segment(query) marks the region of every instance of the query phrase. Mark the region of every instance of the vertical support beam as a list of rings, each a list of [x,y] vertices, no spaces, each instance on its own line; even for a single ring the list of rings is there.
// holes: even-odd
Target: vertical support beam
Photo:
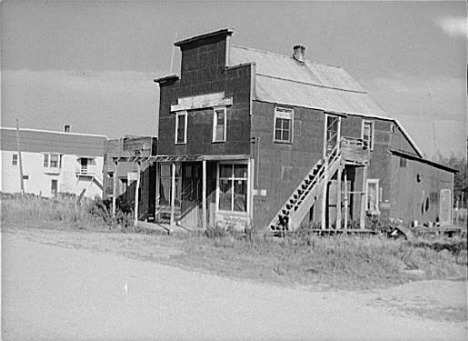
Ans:
[[[137,167],[137,177],[135,189],[135,195],[134,214],[134,226],[137,226],[138,222],[138,217],[139,201],[139,197],[140,177],[140,162],[137,161],[136,163]]]
[[[348,217],[349,215],[348,211],[349,203],[348,190],[348,186],[347,171],[345,167],[344,172],[344,229],[347,230],[348,224]]]
[[[336,200],[336,228],[337,230],[341,229],[342,214],[341,207],[341,203],[342,191],[341,187],[342,169],[342,161],[340,161],[340,165],[339,165],[337,173],[336,192],[337,197]]]
[[[158,217],[160,201],[160,163],[156,162],[155,165],[155,170],[156,174],[155,176],[156,180],[155,183],[156,181],[155,187],[156,185],[155,194],[155,213],[154,211],[155,216],[155,220],[156,220],[160,217]]]
[[[206,160],[203,160],[202,163],[202,224],[203,230],[207,230],[207,164]]]
[[[176,189],[175,182],[176,164],[172,162],[171,167],[171,207],[170,224],[170,228],[174,230],[175,224],[175,200],[176,192],[175,194]]]
[[[321,216],[321,229],[325,229],[327,228],[326,223],[326,219],[327,201],[327,197],[328,177],[328,161],[326,157],[325,156],[324,167],[325,167],[324,174],[324,180],[322,195]]]
[[[247,207],[250,222],[249,227],[250,229],[253,225],[253,211],[254,213],[253,207],[254,203],[253,196],[254,188],[254,184],[256,180],[255,175],[255,161],[254,157],[249,159],[248,168],[248,189],[247,202],[248,206]]]
[[[17,149],[19,166],[20,184],[21,193],[23,196],[24,192],[24,182],[23,171],[22,158],[20,146],[20,142],[19,123],[19,119],[16,119],[16,121],[17,125],[16,130]]]
[[[366,164],[363,169],[362,186],[361,202],[360,213],[360,227],[361,229],[365,229],[365,218],[366,214],[367,194],[367,180],[368,164]]]
[[[113,188],[112,207],[112,217],[115,217],[116,215],[116,202],[118,194],[117,195],[118,177],[118,161],[115,161],[114,164],[113,183]]]

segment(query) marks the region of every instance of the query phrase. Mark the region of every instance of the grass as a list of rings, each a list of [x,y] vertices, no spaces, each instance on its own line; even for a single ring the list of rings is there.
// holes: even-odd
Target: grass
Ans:
[[[112,217],[109,207],[102,200],[93,200],[86,198],[80,198],[76,196],[65,196],[58,198],[47,198],[31,195],[14,195],[14,196],[2,194],[1,207],[1,215],[2,223],[7,224],[23,224],[27,225],[34,224],[35,227],[46,226],[50,227],[60,225],[77,229],[85,229],[101,230],[106,229],[124,231],[132,231],[132,218],[128,215],[120,211],[117,212],[116,217]]]
[[[342,235],[323,237],[298,233],[281,239],[254,235],[239,235],[222,231],[208,231],[201,233],[171,236],[157,235],[144,235],[143,231],[132,229],[130,217],[118,213],[120,218],[112,218],[103,202],[70,198],[55,200],[33,197],[17,197],[2,199],[2,226],[28,228],[94,231],[113,233],[115,237],[107,237],[93,243],[92,237],[79,239],[72,236],[61,235],[58,244],[68,244],[74,247],[89,248],[92,243],[94,249],[104,251],[113,250],[135,258],[200,269],[222,275],[292,285],[305,285],[312,288],[366,289],[391,286],[417,279],[440,279],[466,276],[467,257],[466,244],[455,238],[438,242],[393,240],[383,236],[350,236]],[[405,270],[422,270],[424,274],[416,277]],[[433,247],[432,246],[458,243],[456,248]],[[169,256],[154,251],[160,249],[168,250]]]

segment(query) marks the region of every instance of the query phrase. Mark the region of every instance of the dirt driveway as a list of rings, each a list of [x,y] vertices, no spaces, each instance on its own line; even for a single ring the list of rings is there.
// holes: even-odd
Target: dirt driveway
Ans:
[[[437,321],[402,312],[395,313],[391,305],[381,303],[392,298],[393,291],[358,293],[329,291],[325,292],[313,292],[234,280],[163,265],[153,262],[133,260],[117,255],[87,250],[79,250],[44,244],[28,240],[22,234],[2,233],[2,250],[2,336],[3,340],[230,340],[465,340],[467,335],[466,324]],[[463,297],[464,284],[459,282],[448,290],[463,290],[456,297]]]

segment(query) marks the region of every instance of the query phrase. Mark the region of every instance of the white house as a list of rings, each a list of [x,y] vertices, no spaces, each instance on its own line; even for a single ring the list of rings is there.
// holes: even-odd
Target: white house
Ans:
[[[19,193],[23,185],[24,192],[49,197],[55,196],[59,193],[71,193],[79,195],[83,192],[85,196],[92,198],[97,196],[102,197],[103,183],[103,162],[107,137],[102,135],[71,133],[67,128],[62,132],[28,129],[20,129],[18,133],[16,128],[10,128],[2,127],[0,136],[1,166],[0,191],[6,193]]]

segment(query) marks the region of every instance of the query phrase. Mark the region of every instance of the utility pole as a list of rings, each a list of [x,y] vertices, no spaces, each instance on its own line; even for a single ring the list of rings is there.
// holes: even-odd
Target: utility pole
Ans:
[[[24,192],[24,181],[23,174],[22,159],[20,147],[20,143],[19,124],[19,119],[16,119],[17,127],[16,133],[17,145],[17,150],[19,163],[20,183],[21,193],[23,196]]]

